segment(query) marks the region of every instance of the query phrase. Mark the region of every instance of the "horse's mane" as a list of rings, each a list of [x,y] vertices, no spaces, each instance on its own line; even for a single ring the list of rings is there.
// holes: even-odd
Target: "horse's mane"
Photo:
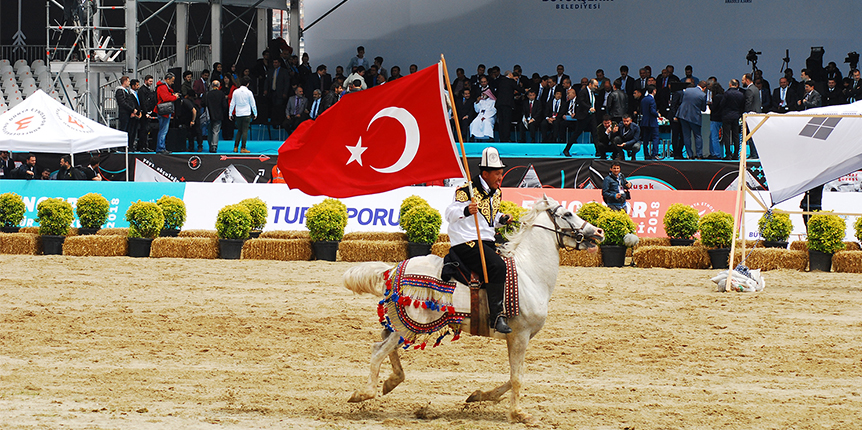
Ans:
[[[544,197],[544,198],[535,202],[533,206],[520,220],[520,227],[517,232],[510,236],[508,242],[501,247],[500,252],[502,256],[509,257],[514,257],[514,252],[522,241],[528,228],[534,224],[538,216],[557,203],[548,197]]]

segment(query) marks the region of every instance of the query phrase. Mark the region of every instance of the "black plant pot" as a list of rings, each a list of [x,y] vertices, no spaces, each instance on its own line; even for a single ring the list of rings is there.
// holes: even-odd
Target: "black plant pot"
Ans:
[[[419,243],[413,242],[408,242],[407,244],[408,258],[429,255],[431,252],[432,244]]]
[[[0,227],[0,232],[5,233],[15,233],[19,232],[20,227],[16,226],[2,226],[4,227]]]
[[[601,245],[601,253],[603,265],[605,267],[623,267],[625,262],[626,252],[627,248],[625,246],[605,245]]]
[[[152,238],[128,238],[128,251],[130,257],[149,257],[150,253],[151,247],[153,240]]]
[[[245,240],[243,239],[219,239],[220,258],[225,259],[241,259],[242,250]]]
[[[809,249],[809,271],[818,271],[829,272],[831,271],[832,259],[833,254],[829,253],[825,253],[818,251]]]
[[[337,252],[340,241],[312,241],[312,247],[314,254],[316,260],[329,261],[336,261]]]
[[[763,246],[766,248],[780,248],[787,249],[788,243],[789,242],[783,241],[767,241],[763,240]]]
[[[78,234],[81,235],[94,235],[98,232],[99,228],[85,228],[81,227],[83,228],[78,228]]]
[[[255,239],[259,238],[262,232],[261,230],[253,230],[249,232],[249,235],[251,239]]]
[[[729,265],[730,248],[719,248],[717,249],[711,249],[707,250],[711,261],[712,269],[728,269]]]
[[[178,235],[180,231],[179,229],[162,229],[160,233],[160,237],[178,237]]]
[[[694,239],[669,238],[669,239],[671,246],[690,246],[694,243]]]
[[[65,240],[66,236],[48,235],[42,235],[43,255],[62,255],[63,251],[63,244]]]

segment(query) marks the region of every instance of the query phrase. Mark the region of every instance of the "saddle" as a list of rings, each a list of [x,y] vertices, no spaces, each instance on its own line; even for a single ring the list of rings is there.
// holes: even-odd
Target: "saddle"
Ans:
[[[481,288],[483,275],[470,270],[466,266],[454,252],[449,252],[443,260],[444,264],[441,273],[441,279],[448,282],[452,279],[469,288],[470,306],[469,305],[470,335],[491,337],[488,300],[485,290]],[[517,274],[514,259],[503,257],[506,267],[506,278],[504,294],[504,307],[507,318],[517,316],[519,312],[518,287]]]

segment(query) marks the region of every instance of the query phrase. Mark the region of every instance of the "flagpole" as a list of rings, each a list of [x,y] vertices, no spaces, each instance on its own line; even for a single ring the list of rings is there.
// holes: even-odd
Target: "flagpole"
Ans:
[[[472,203],[474,197],[472,189],[470,172],[461,131],[460,122],[457,112],[453,93],[444,56],[441,53],[441,59],[445,82],[448,92],[458,139],[460,145],[462,160],[467,178],[469,194]],[[485,283],[489,282],[488,281],[487,267],[485,262],[484,247],[481,237],[478,213],[474,215],[474,218],[477,236],[477,240],[480,253],[483,274]]]

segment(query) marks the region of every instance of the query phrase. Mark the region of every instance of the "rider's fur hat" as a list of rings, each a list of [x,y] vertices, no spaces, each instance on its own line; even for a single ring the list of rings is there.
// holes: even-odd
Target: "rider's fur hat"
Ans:
[[[491,170],[502,169],[506,167],[501,160],[497,149],[493,147],[488,147],[483,150],[481,160],[479,165],[480,169],[485,170]]]

